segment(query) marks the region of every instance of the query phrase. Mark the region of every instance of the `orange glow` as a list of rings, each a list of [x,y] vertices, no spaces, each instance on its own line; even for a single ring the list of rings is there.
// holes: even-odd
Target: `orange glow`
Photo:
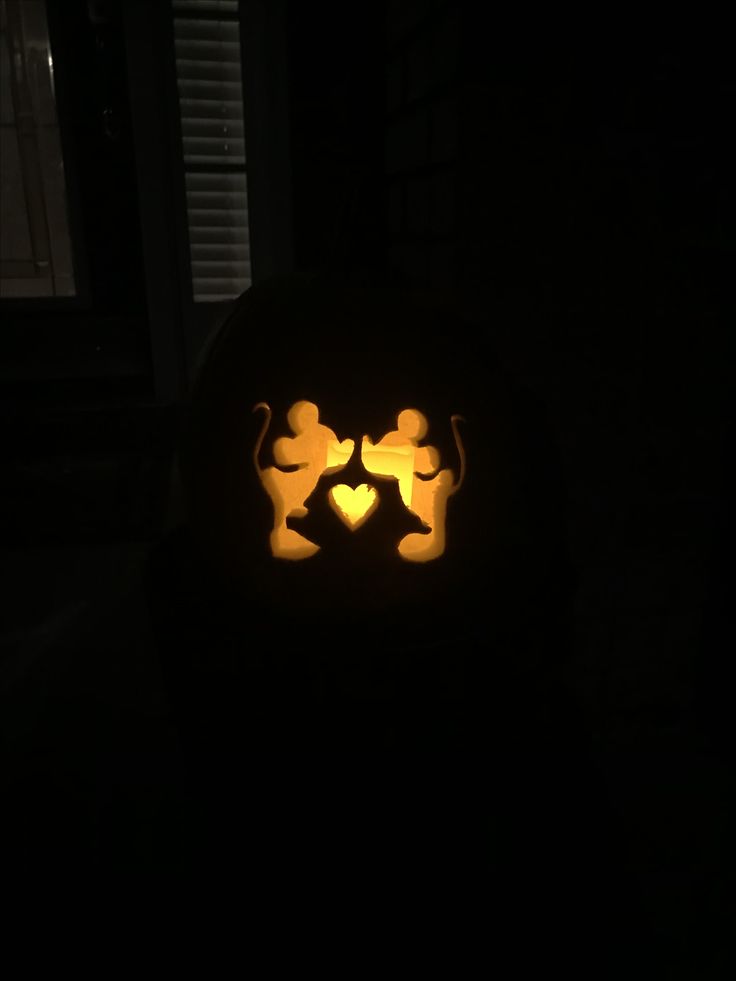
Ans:
[[[375,510],[379,503],[378,495],[376,489],[366,484],[362,484],[355,488],[340,484],[330,489],[328,496],[332,508],[351,530],[355,530],[365,523]]]
[[[361,453],[365,469],[376,475],[390,475],[398,478],[400,494],[405,505],[421,519],[427,530],[426,534],[414,533],[404,537],[399,544],[399,553],[409,561],[425,562],[441,556],[445,547],[445,524],[446,502],[454,488],[454,476],[451,470],[438,471],[439,454],[436,448],[429,446],[419,447],[418,442],[427,434],[428,426],[425,416],[416,409],[405,409],[397,416],[397,430],[387,433],[375,446],[367,437],[363,437]],[[432,475],[431,479],[421,479],[424,475]]]
[[[289,516],[304,516],[308,513],[304,503],[316,487],[320,477],[326,471],[335,472],[343,467],[352,455],[354,444],[352,440],[339,441],[333,431],[319,423],[319,410],[313,402],[301,401],[292,405],[287,417],[295,436],[276,439],[273,448],[274,458],[279,466],[297,465],[297,470],[285,472],[273,466],[261,471],[257,455],[271,419],[271,409],[263,402],[255,407],[265,409],[267,416],[255,450],[256,469],[274,507],[274,526],[270,536],[271,553],[276,557],[295,560],[307,558],[319,551],[318,546],[287,526],[286,521]]]
[[[414,533],[405,536],[400,542],[398,548],[401,556],[409,561],[424,562],[440,557],[445,549],[445,524],[447,500],[455,489],[453,471],[446,469],[441,471],[431,480],[423,481],[415,478],[413,487],[411,510],[418,515],[428,530],[428,534]]]
[[[274,466],[262,469],[259,462],[260,450],[271,420],[271,411],[266,403],[259,403],[254,410],[265,410],[266,416],[254,450],[255,468],[274,508],[274,523],[269,540],[274,557],[295,560],[305,559],[318,552],[320,547],[286,525],[288,517],[305,517],[308,512],[305,504],[324,473],[336,473],[347,465],[356,450],[353,439],[340,440],[333,431],[319,422],[319,409],[313,402],[300,401],[293,404],[286,417],[295,436],[278,438],[273,445]],[[458,482],[451,469],[440,469],[440,456],[436,447],[419,445],[429,429],[425,416],[416,409],[404,409],[397,415],[397,429],[385,434],[375,445],[367,435],[362,438],[360,453],[364,469],[377,477],[396,479],[404,505],[421,519],[426,532],[408,534],[398,543],[399,554],[408,561],[425,562],[438,558],[446,549],[445,525],[447,501],[460,487],[464,479],[465,461],[464,452],[456,424],[460,417],[453,416],[451,421],[461,465]],[[328,500],[335,514],[353,531],[365,524],[380,505],[380,495],[375,487],[364,483],[356,487],[341,483],[329,489]],[[297,467],[290,471],[280,467]]]
[[[354,451],[354,444],[353,440],[347,439],[341,443],[336,439],[328,441],[327,450],[326,473],[336,472],[348,463]]]

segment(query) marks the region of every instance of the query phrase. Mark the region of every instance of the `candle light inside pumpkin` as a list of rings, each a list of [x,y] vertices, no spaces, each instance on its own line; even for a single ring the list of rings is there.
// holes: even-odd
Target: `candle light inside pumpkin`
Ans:
[[[366,522],[378,506],[379,502],[378,494],[375,488],[363,483],[355,488],[340,483],[329,490],[328,497],[332,508],[351,530],[355,530]]]
[[[278,438],[273,445],[274,466],[262,469],[259,462],[259,453],[271,419],[271,411],[267,403],[258,403],[254,410],[265,410],[266,418],[254,450],[254,460],[257,473],[274,506],[274,525],[270,535],[270,546],[274,557],[296,560],[307,558],[319,551],[320,547],[287,525],[287,519],[307,516],[306,502],[324,474],[335,473],[347,466],[356,448],[353,439],[340,440],[333,430],[319,422],[319,409],[313,402],[300,401],[293,404],[286,416],[295,436]],[[456,484],[452,469],[440,469],[439,451],[434,447],[418,445],[428,430],[427,420],[420,411],[409,408],[397,415],[397,429],[387,433],[375,444],[365,435],[361,441],[361,457],[365,470],[379,478],[397,480],[402,501],[407,509],[419,517],[426,531],[408,534],[399,542],[398,551],[402,558],[416,562],[425,562],[439,557],[445,550],[445,523],[447,500],[463,484],[465,463],[464,454],[456,423],[460,417],[454,415],[451,420],[461,465],[460,477]],[[328,490],[328,499],[334,512],[353,531],[364,525],[380,504],[380,494],[375,487],[364,483],[356,487],[339,483]],[[296,467],[286,471],[280,467]]]

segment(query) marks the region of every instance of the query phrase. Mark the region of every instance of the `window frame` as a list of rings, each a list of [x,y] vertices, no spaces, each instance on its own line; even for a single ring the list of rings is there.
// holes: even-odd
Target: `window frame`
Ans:
[[[81,177],[75,134],[68,122],[77,111],[72,64],[76,44],[60,26],[69,12],[70,0],[47,0],[49,35],[54,58],[57,107],[68,190],[69,225],[73,240],[77,294],[72,297],[3,298],[0,302],[0,338],[4,351],[0,372],[9,403],[101,404],[122,402],[168,404],[182,398],[196,374],[204,344],[227,315],[234,301],[199,303],[193,301],[174,44],[173,9],[170,0],[125,0],[120,6],[126,72],[125,93],[130,123],[137,212],[134,262],[141,264],[142,297],[133,310],[98,308],[87,256],[96,243],[84,239],[87,216],[80,185]],[[287,0],[240,0],[239,13],[252,281],[290,273],[293,267],[288,81]],[[81,10],[86,0],[72,0]]]
[[[293,272],[292,199],[289,132],[287,0],[239,0],[238,19],[240,30],[241,73],[243,91],[243,112],[246,162],[244,166],[249,214],[251,282]],[[175,11],[171,0],[163,0],[170,10],[166,26],[167,106],[171,106],[169,134],[174,162],[173,185],[176,198],[176,221],[187,381],[193,381],[208,341],[232,308],[235,300],[200,302],[194,300],[187,214],[185,174],[178,96],[174,33]]]
[[[75,287],[75,295],[59,296],[0,297],[0,317],[15,314],[41,314],[49,312],[70,312],[91,309],[92,301],[83,220],[76,150],[68,127],[64,122],[73,110],[65,56],[58,57],[60,41],[55,20],[53,0],[42,0],[44,6],[50,51],[54,68],[54,97],[63,165],[67,219]]]

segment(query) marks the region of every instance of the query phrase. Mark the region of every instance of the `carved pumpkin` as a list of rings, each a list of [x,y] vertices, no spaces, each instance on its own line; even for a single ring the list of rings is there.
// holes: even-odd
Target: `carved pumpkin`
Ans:
[[[185,421],[180,462],[189,525],[211,573],[234,598],[258,610],[258,618],[274,622],[341,618],[348,632],[370,610],[373,630],[396,637],[398,630],[438,638],[443,619],[449,632],[470,618],[470,608],[484,605],[488,579],[495,574],[498,536],[517,526],[498,517],[509,497],[502,482],[508,473],[497,425],[511,415],[497,405],[506,395],[494,362],[473,346],[473,333],[460,329],[451,312],[394,291],[316,285],[292,280],[253,287],[242,296],[205,357]]]
[[[445,551],[445,519],[448,498],[459,490],[464,478],[465,463],[463,446],[457,429],[458,415],[451,418],[460,462],[460,476],[456,482],[452,469],[440,467],[440,454],[434,446],[419,445],[429,429],[426,418],[418,409],[405,409],[398,413],[396,430],[386,433],[375,444],[367,434],[359,441],[349,438],[340,440],[334,431],[320,422],[319,407],[312,402],[301,400],[292,405],[287,415],[294,436],[277,438],[272,447],[276,466],[261,468],[259,454],[273,415],[267,402],[258,403],[254,411],[264,411],[265,420],[254,451],[255,467],[262,484],[273,504],[274,522],[269,539],[272,555],[277,558],[299,560],[312,557],[320,547],[298,531],[298,521],[308,516],[307,500],[316,489],[322,477],[342,471],[355,455],[368,475],[378,479],[376,484],[334,484],[327,492],[331,508],[350,530],[355,531],[363,526],[380,504],[380,484],[396,480],[403,505],[421,520],[421,531],[407,533],[398,543],[398,553],[404,559],[415,562],[425,562],[438,558]]]

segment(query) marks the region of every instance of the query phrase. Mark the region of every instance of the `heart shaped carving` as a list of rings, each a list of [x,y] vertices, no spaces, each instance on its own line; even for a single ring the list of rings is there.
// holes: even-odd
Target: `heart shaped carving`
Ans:
[[[355,488],[342,484],[331,487],[328,493],[328,497],[333,510],[352,531],[356,530],[369,518],[378,505],[378,494],[374,488],[366,484],[362,484]]]

